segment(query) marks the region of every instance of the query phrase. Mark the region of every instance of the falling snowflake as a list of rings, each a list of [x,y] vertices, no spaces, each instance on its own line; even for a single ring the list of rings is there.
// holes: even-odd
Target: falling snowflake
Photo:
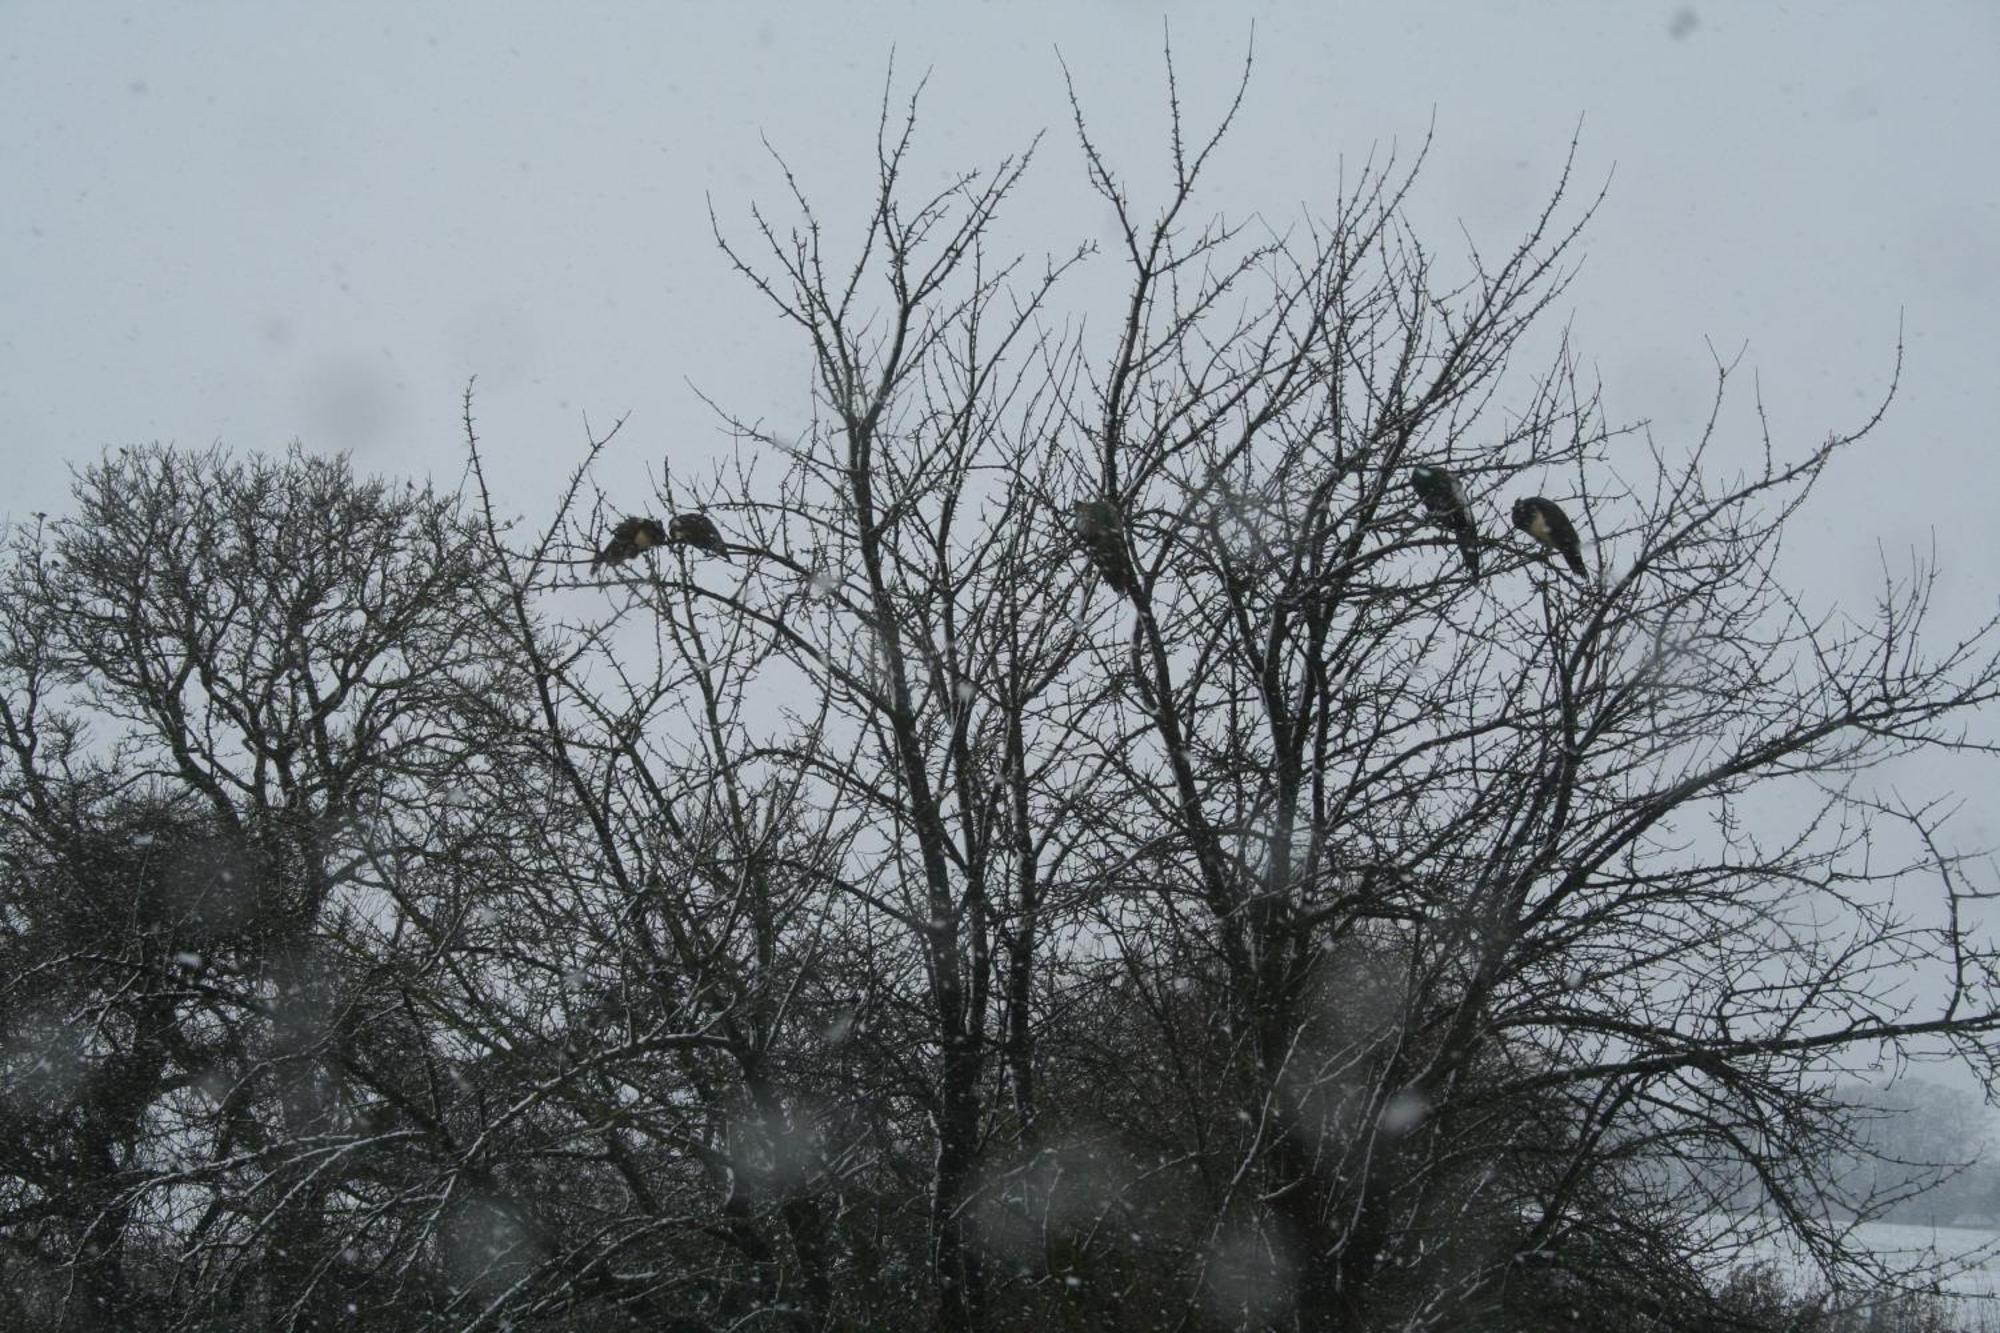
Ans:
[[[1403,1089],[1391,1095],[1384,1105],[1378,1119],[1378,1124],[1382,1132],[1393,1137],[1399,1137],[1414,1130],[1429,1115],[1430,1103],[1426,1097],[1413,1089]]]

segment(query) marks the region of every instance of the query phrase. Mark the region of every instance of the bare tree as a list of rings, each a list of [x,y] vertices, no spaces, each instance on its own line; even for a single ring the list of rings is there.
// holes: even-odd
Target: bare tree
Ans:
[[[1230,124],[1189,140],[1174,96],[1169,197],[1142,212],[1076,115],[1088,178],[1119,219],[1131,293],[1109,346],[1035,344],[1036,419],[1059,423],[1051,450],[964,431],[1018,400],[1018,380],[949,363],[992,407],[936,391],[924,358],[981,309],[991,267],[979,239],[1009,176],[997,174],[955,228],[932,202],[899,208],[907,131],[882,155],[880,200],[854,266],[828,262],[810,205],[790,231],[755,217],[770,269],[724,248],[811,344],[823,421],[798,445],[740,430],[797,463],[757,540],[812,573],[840,631],[784,647],[874,742],[829,767],[833,789],[875,799],[926,953],[938,1065],[932,1266],[947,1321],[980,1319],[970,1152],[980,1143],[979,1048],[1010,1042],[979,1007],[982,914],[1004,912],[962,830],[978,827],[978,802],[947,799],[957,717],[925,708],[961,678],[956,590],[979,587],[981,544],[950,544],[964,474],[1037,502],[1050,529],[1076,500],[1071,560],[1130,614],[1090,621],[1030,711],[1058,720],[1022,767],[1098,943],[1116,945],[1130,1000],[1157,1016],[1159,1044],[1185,1046],[1181,983],[1212,993],[1226,1039],[1213,1104],[1234,1113],[1176,1145],[1200,1170],[1205,1235],[1180,1238],[1222,1317],[1334,1327],[1445,1323],[1499,1297],[1520,1254],[1551,1256],[1640,1309],[1696,1298],[1695,1268],[1671,1233],[1695,1198],[1671,1165],[1723,1154],[1750,1171],[1772,1217],[1840,1274],[1863,1257],[1816,1166],[1845,1131],[1819,1083],[1849,1053],[1947,1036],[1984,1071],[1991,949],[1961,928],[1965,883],[1927,811],[1906,812],[1917,854],[1888,873],[1869,855],[1880,808],[1851,775],[1911,750],[1974,747],[1954,721],[1990,701],[1997,681],[1990,632],[1927,658],[1915,638],[1930,575],[1890,583],[1872,625],[1812,613],[1776,576],[1775,541],[1826,467],[1878,421],[1795,454],[1764,437],[1761,469],[1728,483],[1714,478],[1717,426],[1677,453],[1608,426],[1564,339],[1540,374],[1513,377],[1531,331],[1561,293],[1590,202],[1574,207],[1567,172],[1529,233],[1495,262],[1474,250],[1447,265],[1413,237],[1400,208],[1416,168],[1371,167],[1346,189],[1332,219],[1287,229],[1191,220],[1199,180]],[[1575,583],[1508,527],[1509,499],[1553,495],[1589,539],[1599,577]],[[1755,836],[1737,813],[1748,796],[1813,774],[1829,786],[1790,836]],[[1418,464],[1447,469],[1465,499],[1464,523],[1439,524],[1410,488]],[[1901,1012],[1894,990],[1937,957],[1953,960],[1948,996],[1926,1017]],[[1915,922],[1888,906],[1929,872],[1941,902]],[[1077,986],[1091,971],[1073,951],[1049,964]],[[1011,308],[1033,312],[1050,299],[1039,280]],[[1632,1280],[1616,1256],[1662,1255]],[[1122,1112],[1153,1115],[1158,1084]],[[1808,926],[1842,921],[1837,948]]]
[[[1072,775],[1062,744],[1081,727],[1076,699],[1051,692],[1081,653],[1081,636],[1061,598],[1070,593],[1050,485],[1065,404],[1059,366],[1068,348],[1036,330],[1036,319],[1065,262],[1016,278],[1018,263],[993,264],[983,239],[1030,156],[957,177],[911,204],[902,185],[915,122],[914,98],[898,124],[885,100],[878,144],[879,198],[849,261],[828,257],[810,204],[793,192],[800,222],[786,231],[756,215],[766,255],[755,261],[718,236],[732,262],[811,343],[816,423],[802,440],[782,447],[789,465],[774,507],[784,526],[759,535],[808,554],[780,564],[779,605],[792,604],[778,651],[809,680],[835,730],[800,754],[824,800],[866,822],[871,834],[840,867],[844,887],[877,909],[922,966],[917,1036],[934,1060],[914,1089],[937,1140],[930,1182],[930,1264],[942,1328],[971,1328],[984,1322],[985,1274],[968,1207],[993,1108],[985,1090],[996,1054],[1005,1060],[1016,1118],[1033,1116],[1032,986],[1043,902],[1069,842],[1060,820]]]
[[[1851,1054],[1943,1036],[1987,1076],[1992,947],[1963,930],[1964,867],[1940,851],[1933,812],[1889,810],[1854,775],[1911,751],[1984,748],[1961,730],[1998,684],[1990,627],[1932,657],[1917,642],[1931,573],[1888,582],[1872,624],[1811,612],[1775,571],[1777,537],[1833,458],[1879,422],[1784,458],[1766,434],[1760,470],[1725,484],[1712,477],[1716,422],[1684,453],[1620,451],[1564,345],[1542,376],[1511,389],[1502,376],[1564,282],[1563,261],[1590,209],[1564,223],[1567,175],[1534,228],[1500,263],[1468,254],[1465,280],[1446,289],[1396,211],[1409,175],[1364,176],[1331,225],[1273,237],[1181,221],[1216,136],[1186,149],[1175,104],[1171,196],[1150,220],[1138,214],[1077,114],[1090,179],[1120,217],[1133,284],[1124,328],[1079,417],[1138,570],[1132,643],[1139,729],[1101,727],[1132,798],[1148,804],[1126,856],[1155,860],[1164,823],[1182,856],[1113,927],[1167,1015],[1157,959],[1203,955],[1240,1058],[1238,1164],[1213,1206],[1218,1234],[1247,1229],[1270,1256],[1271,1302],[1243,1314],[1335,1328],[1450,1322],[1525,1252],[1571,1258],[1589,1281],[1613,1281],[1634,1252],[1663,1251],[1692,1200],[1640,1188],[1663,1163],[1724,1153],[1754,1174],[1763,1202],[1835,1272],[1864,1257],[1842,1238],[1869,1201],[1830,1199],[1816,1164],[1845,1131],[1820,1085]],[[1602,581],[1566,584],[1533,545],[1506,542],[1500,497],[1560,486],[1595,543]],[[1470,498],[1484,582],[1444,555],[1449,533],[1411,503],[1412,466],[1446,467]],[[1818,794],[1783,836],[1745,826],[1746,799],[1803,777]],[[1441,1239],[1478,1213],[1533,1220],[1482,1264]],[[1934,1012],[1910,1015],[1897,991],[1941,959],[1950,965]],[[1882,870],[1873,833],[1885,816],[1914,828],[1913,858]],[[1907,905],[1927,874],[1938,898],[1920,917]]]
[[[15,537],[5,578],[0,730],[7,761],[4,803],[10,1083],[30,1091],[11,1105],[25,1162],[6,1200],[9,1231],[58,1274],[60,1321],[85,1326],[144,1313],[126,1278],[138,1267],[152,1296],[196,1272],[194,1306],[234,1317],[317,1323],[331,1299],[314,1266],[341,1248],[327,1233],[354,1165],[349,1147],[362,1067],[350,1058],[383,996],[382,979],[340,947],[343,929],[383,910],[374,852],[414,837],[445,775],[477,761],[444,722],[457,695],[496,682],[471,533],[447,502],[409,486],[356,481],[344,464],[294,453],[280,463],[151,448],[120,451],[78,475],[75,514]]]
[[[75,514],[13,541],[0,606],[0,865],[7,994],[0,1220],[22,1321],[409,1327],[1469,1329],[1724,1326],[1763,1297],[1712,1276],[1746,1241],[1780,1232],[1810,1249],[1832,1285],[1907,1281],[1868,1256],[1852,1228],[1909,1195],[1910,1177],[1855,1170],[1872,1143],[1834,1079],[1859,1064],[1943,1052],[1991,1084],[1996,951],[1976,925],[1979,865],[1952,850],[1942,807],[1905,802],[1875,776],[1886,759],[1989,749],[1974,728],[2000,685],[1992,625],[1937,652],[1920,637],[1932,571],[1890,576],[1870,614],[1826,610],[1781,577],[1778,542],[1823,475],[1882,420],[1812,445],[1733,437],[1720,409],[1690,442],[1610,425],[1553,314],[1593,207],[1563,173],[1541,215],[1504,251],[1428,249],[1403,208],[1424,156],[1372,162],[1300,220],[1203,220],[1203,184],[1246,92],[1248,69],[1212,130],[1192,132],[1170,72],[1164,196],[1136,199],[1072,93],[1076,151],[1115,239],[1034,264],[995,254],[1001,219],[1037,150],[921,187],[914,102],[881,106],[873,203],[843,247],[779,159],[787,212],[715,228],[724,255],[809,353],[812,417],[801,431],[720,406],[737,454],[711,475],[662,470],[645,496],[596,489],[621,428],[588,439],[566,493],[528,528],[499,512],[466,393],[472,505],[352,478],[343,463],[136,451],[81,475]],[[1126,295],[1107,325],[1061,307],[1081,263],[1117,265]]]

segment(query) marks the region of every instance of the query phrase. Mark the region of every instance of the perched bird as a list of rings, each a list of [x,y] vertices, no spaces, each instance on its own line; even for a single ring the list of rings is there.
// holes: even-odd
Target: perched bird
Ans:
[[[1581,543],[1575,528],[1561,508],[1554,502],[1542,497],[1520,499],[1513,505],[1512,516],[1515,526],[1526,532],[1546,548],[1559,552],[1577,577],[1588,579],[1588,571],[1581,554]]]
[[[602,565],[615,565],[631,559],[645,551],[665,544],[668,538],[667,530],[655,519],[648,517],[627,517],[615,526],[605,547],[596,555],[591,564],[593,573]]]
[[[1107,499],[1074,501],[1073,510],[1077,537],[1107,585],[1121,595],[1129,595],[1137,585],[1125,548],[1122,520],[1115,505]]]
[[[1456,477],[1444,467],[1421,465],[1411,471],[1410,484],[1429,513],[1444,523],[1455,536],[1468,574],[1476,580],[1479,573],[1478,535],[1462,490]]]
[[[684,513],[675,515],[671,520],[667,530],[667,539],[677,545],[692,546],[708,554],[728,559],[728,548],[716,526],[704,513]]]

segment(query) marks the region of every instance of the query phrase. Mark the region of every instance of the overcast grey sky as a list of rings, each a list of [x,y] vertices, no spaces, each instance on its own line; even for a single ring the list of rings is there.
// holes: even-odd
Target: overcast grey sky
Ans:
[[[1255,24],[1256,72],[1240,126],[1209,184],[1210,209],[1284,219],[1332,207],[1340,164],[1437,132],[1411,220],[1434,249],[1505,247],[1548,194],[1580,123],[1580,182],[1612,184],[1562,308],[1617,420],[1647,419],[1668,448],[1688,443],[1707,409],[1713,345],[1755,372],[1781,446],[1797,451],[1863,419],[1888,383],[1900,318],[1908,350],[1900,399],[1868,451],[1847,459],[1791,544],[1809,596],[1869,610],[1881,544],[1895,559],[1937,541],[1942,635],[1993,613],[2000,566],[1994,421],[2000,277],[2000,3],[1586,3],[1152,4],[1121,1],[851,5],[0,3],[0,520],[63,507],[69,467],[123,442],[352,451],[363,469],[460,478],[459,394],[470,374],[504,506],[539,522],[592,423],[631,417],[598,480],[637,491],[663,455],[697,465],[726,444],[696,387],[747,417],[804,424],[802,350],[715,252],[707,207],[740,229],[752,200],[783,204],[760,134],[786,153],[829,224],[851,236],[870,202],[873,120],[892,49],[900,76],[931,74],[916,169],[935,180],[1051,133],[1009,217],[1008,238],[1030,253],[1065,252],[1105,228],[1070,134],[1057,48],[1075,75],[1100,141],[1142,191],[1163,165],[1162,23],[1170,22],[1189,116],[1204,122],[1224,105]],[[1962,789],[1964,843],[2000,841],[1990,766],[1924,776]],[[1106,256],[1054,308],[1108,323]],[[1738,411],[1730,439],[1752,445]]]
[[[785,151],[832,225],[855,224],[867,204],[873,114],[892,49],[901,74],[931,72],[918,168],[937,176],[1051,134],[1011,216],[1012,238],[1030,252],[1063,251],[1103,227],[1067,126],[1059,47],[1106,145],[1142,186],[1161,162],[1163,19],[1170,23],[1191,116],[1219,110],[1255,24],[1257,69],[1240,129],[1211,184],[1213,209],[1286,218],[1331,205],[1338,166],[1436,127],[1437,143],[1412,215],[1434,247],[1505,245],[1545,195],[1580,121],[1582,181],[1612,185],[1564,310],[1617,419],[1649,418],[1665,443],[1685,440],[1707,404],[1711,341],[1755,370],[1782,441],[1802,447],[1860,419],[1886,384],[1901,316],[1909,350],[1901,398],[1870,452],[1849,460],[1803,536],[1825,595],[1865,596],[1881,539],[1897,553],[1936,539],[1949,568],[1945,606],[1959,620],[1994,606],[1994,299],[2000,295],[2000,4],[1519,3],[1158,5],[1137,3],[777,5],[11,3],[0,6],[0,517],[62,506],[68,465],[128,441],[352,450],[364,468],[459,476],[458,393],[478,373],[480,418],[511,509],[531,513],[579,452],[583,420],[632,419],[601,480],[637,484],[663,453],[698,461],[724,443],[692,385],[751,417],[804,418],[800,350],[721,262],[708,233],[707,200],[732,224],[780,191],[758,135]],[[1115,269],[1107,256],[1059,309],[1077,309]]]

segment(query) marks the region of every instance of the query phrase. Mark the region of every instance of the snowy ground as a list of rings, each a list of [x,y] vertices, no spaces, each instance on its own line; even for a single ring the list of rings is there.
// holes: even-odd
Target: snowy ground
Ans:
[[[1936,1267],[1941,1288],[1953,1298],[1962,1328],[1980,1333],[2000,1333],[2000,1230],[1883,1223],[1871,1223],[1858,1228],[1857,1235],[1881,1255],[1900,1265],[1923,1264]],[[1743,1261],[1775,1260],[1797,1288],[1805,1291],[1822,1285],[1813,1269],[1798,1254],[1769,1244],[1746,1247]]]

